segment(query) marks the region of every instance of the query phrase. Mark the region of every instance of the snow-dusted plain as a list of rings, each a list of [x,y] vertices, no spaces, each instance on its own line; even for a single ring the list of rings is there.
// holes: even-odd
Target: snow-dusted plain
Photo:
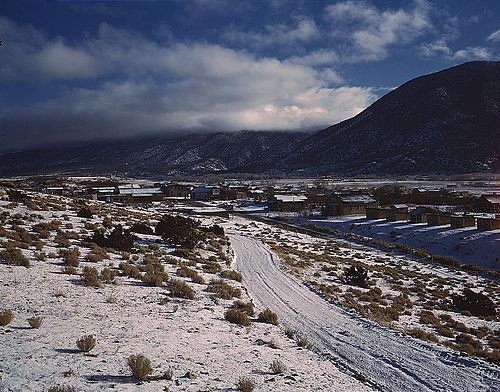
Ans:
[[[101,225],[106,216],[115,223],[137,221],[154,224],[159,214],[98,204],[91,205],[99,213],[91,219],[77,217],[75,207],[70,199],[32,194],[37,201],[35,207],[0,201],[0,213],[2,217],[2,245],[21,227],[33,235],[35,224],[59,221],[61,231],[69,233],[70,247],[80,249],[78,274],[62,274],[64,264],[57,251],[69,247],[55,243],[55,229],[48,237],[22,250],[32,265],[28,268],[0,263],[0,310],[9,309],[15,314],[12,322],[0,330],[0,391],[46,391],[53,386],[72,386],[78,391],[235,391],[239,378],[245,376],[253,378],[257,391],[371,391],[370,387],[340,369],[329,358],[307,349],[298,347],[296,342],[285,335],[283,327],[256,322],[247,328],[232,324],[224,319],[224,313],[234,301],[216,298],[207,291],[207,283],[220,274],[205,272],[203,262],[213,255],[223,269],[229,268],[212,246],[203,245],[197,251],[199,259],[171,258],[173,249],[165,242],[151,236],[141,235],[140,246],[129,255],[109,251],[102,261],[86,261],[89,250],[82,242],[95,225]],[[186,281],[196,292],[193,300],[172,298],[168,286],[154,287],[120,274],[113,283],[104,283],[98,288],[82,286],[79,275],[83,266],[97,267],[100,272],[106,267],[118,272],[118,265],[123,261],[141,267],[147,254],[159,257],[169,277]],[[140,383],[133,377],[125,361],[131,354],[142,354],[151,359],[153,380]],[[177,268],[182,264],[189,265],[203,277],[205,284],[194,283],[188,278],[178,276]],[[87,334],[93,334],[97,341],[95,348],[87,354],[77,351],[76,340]],[[284,374],[273,374],[270,370],[271,362],[278,359],[287,366]],[[43,317],[43,323],[39,329],[30,328],[26,319],[34,315]],[[242,289],[242,301],[250,301],[245,290],[246,282],[224,281]],[[173,380],[166,380],[163,374],[171,369]],[[262,310],[266,303],[256,304],[256,312]],[[210,219],[204,218],[205,223],[214,223]]]
[[[297,279],[282,271],[275,255],[262,242],[239,235],[235,230],[230,236],[236,255],[236,267],[241,271],[251,295],[258,301],[266,304],[281,317],[283,324],[308,338],[320,353],[330,355],[347,368],[361,375],[379,390],[388,391],[465,391],[469,392],[484,391],[497,391],[500,384],[500,369],[477,359],[466,358],[457,353],[416,340],[408,336],[379,326],[326,301],[310,290]]]

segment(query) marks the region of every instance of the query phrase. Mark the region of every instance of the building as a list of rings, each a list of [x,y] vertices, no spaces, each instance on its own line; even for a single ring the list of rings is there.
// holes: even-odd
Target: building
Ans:
[[[226,200],[230,200],[247,199],[248,197],[248,187],[243,185],[231,185],[223,187],[222,186],[221,193],[221,199]]]
[[[427,214],[427,224],[430,226],[436,226],[449,225],[450,223],[450,215],[448,215],[437,213],[433,213],[431,214]]]
[[[470,215],[454,215],[450,216],[450,223],[452,228],[457,228],[474,227],[476,224],[476,219],[474,216]]]
[[[191,185],[183,184],[169,184],[167,185],[163,185],[161,189],[166,197],[179,198],[189,199],[191,194],[191,191],[193,187]]]
[[[325,204],[323,208],[323,215],[327,216],[348,215],[362,215],[366,213],[366,208],[370,208],[377,207],[377,200],[368,194],[360,194],[344,193],[328,192],[326,196]]]
[[[408,221],[409,219],[408,206],[405,204],[393,204],[387,212],[387,220],[390,221]]]
[[[428,214],[435,214],[438,212],[435,208],[425,207],[418,207],[408,212],[410,213],[409,214],[409,219],[410,223],[415,223],[413,224],[422,223],[427,223],[427,218]]]
[[[386,219],[389,208],[385,207],[367,207],[365,210],[366,214],[366,218],[371,220]]]
[[[474,207],[477,212],[500,213],[500,196],[496,195],[482,195],[475,203]]]
[[[220,199],[220,189],[215,187],[197,187],[193,189],[192,188],[190,195],[191,195],[191,199],[195,201],[211,201],[216,199]]]
[[[308,205],[308,201],[307,197],[303,195],[287,194],[277,194],[270,197],[268,201],[268,206],[271,211],[286,212],[302,212]]]
[[[484,217],[477,218],[477,226],[478,230],[485,231],[495,230],[500,229],[500,215],[496,215],[495,217],[487,218],[482,218]]]

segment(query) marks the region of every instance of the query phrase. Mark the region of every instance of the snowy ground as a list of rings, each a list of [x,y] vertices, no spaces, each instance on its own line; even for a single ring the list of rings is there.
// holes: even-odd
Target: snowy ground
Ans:
[[[320,218],[296,218],[296,222],[301,224],[310,223],[320,226],[336,229],[348,233],[356,234],[393,243],[403,244],[412,247],[424,249],[437,255],[450,256],[469,264],[476,264],[494,270],[500,270],[500,230],[488,231],[479,231],[475,228],[452,229],[448,226],[429,226],[425,224],[412,224],[405,222],[390,222],[383,220],[369,220],[362,216],[350,216],[346,217],[334,217],[326,219]]]
[[[357,317],[341,308],[325,301],[302,284],[279,268],[279,262],[270,250],[260,242],[234,233],[230,235],[236,254],[237,267],[242,273],[250,293],[259,302],[268,304],[272,310],[278,313],[286,326],[308,337],[317,350],[325,355],[330,355],[348,368],[360,374],[379,389],[385,391],[462,391],[466,392],[487,391],[496,391],[500,383],[500,369],[494,366],[413,339],[403,334],[393,332],[361,317]]]
[[[90,252],[81,240],[108,217],[115,223],[146,222],[153,225],[158,215],[140,210],[128,210],[97,203],[91,206],[100,212],[91,219],[78,218],[72,201],[65,198],[31,195],[36,202],[32,207],[0,201],[0,213],[3,232],[0,236],[0,249],[17,234],[35,234],[34,225],[58,220],[61,233],[68,233],[69,246],[55,243],[56,230],[50,231],[48,238],[40,238],[22,251],[32,265],[28,268],[0,263],[0,310],[9,309],[14,313],[13,322],[0,329],[0,391],[44,391],[55,385],[73,386],[79,391],[102,391],[111,389],[119,391],[233,391],[240,376],[248,376],[254,379],[257,391],[370,391],[370,387],[342,371],[329,359],[312,351],[298,347],[295,341],[285,335],[283,327],[254,322],[249,328],[231,324],[224,319],[224,313],[234,301],[219,299],[207,292],[207,283],[220,274],[205,272],[202,267],[209,256],[216,257],[222,268],[228,268],[213,247],[206,245],[197,250],[199,258],[171,258],[172,247],[153,236],[142,235],[139,247],[128,255],[110,251],[102,261],[90,262],[84,258]],[[82,266],[96,267],[101,271],[105,266],[119,273],[118,264],[124,261],[141,267],[147,254],[159,257],[169,277],[184,280],[196,291],[195,300],[173,298],[165,284],[160,287],[149,286],[136,279],[119,275],[113,284],[103,283],[100,288],[85,287],[79,282]],[[138,384],[125,363],[128,356],[142,353],[151,360],[154,376],[161,376],[170,368],[173,372],[173,381],[162,379]],[[63,262],[58,252],[69,247],[80,249],[78,274],[62,274]],[[97,340],[96,346],[87,356],[76,349],[76,340],[86,334],[93,334]],[[188,278],[178,277],[178,264],[188,264],[204,278],[205,284],[194,283]],[[284,374],[276,375],[270,372],[270,363],[278,358],[288,367]],[[44,318],[40,329],[30,329],[26,320],[34,314]],[[242,301],[250,301],[243,284],[231,280],[226,282],[243,289]],[[264,303],[256,305],[256,312],[263,309]],[[214,222],[205,217],[203,222]]]

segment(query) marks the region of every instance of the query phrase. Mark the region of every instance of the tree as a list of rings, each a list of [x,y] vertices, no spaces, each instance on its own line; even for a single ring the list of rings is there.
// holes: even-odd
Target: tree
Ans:
[[[190,218],[180,216],[166,215],[158,222],[154,232],[165,240],[177,245],[188,248],[193,248],[204,238],[204,234],[198,222]]]
[[[360,265],[352,265],[352,266],[344,270],[344,281],[346,284],[353,285],[361,287],[368,287],[368,273],[367,269]]]

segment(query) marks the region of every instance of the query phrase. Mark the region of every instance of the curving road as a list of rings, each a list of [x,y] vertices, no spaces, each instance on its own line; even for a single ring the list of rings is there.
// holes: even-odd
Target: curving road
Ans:
[[[261,242],[244,236],[228,233],[235,252],[236,269],[240,271],[250,296],[261,304],[267,306],[278,314],[283,325],[307,335],[319,352],[332,358],[342,367],[363,377],[372,386],[382,391],[401,392],[424,392],[428,391],[465,392],[477,392],[500,391],[500,368],[482,361],[465,357],[453,352],[439,348],[377,325],[328,302],[310,290],[296,279],[280,270],[277,257]]]

